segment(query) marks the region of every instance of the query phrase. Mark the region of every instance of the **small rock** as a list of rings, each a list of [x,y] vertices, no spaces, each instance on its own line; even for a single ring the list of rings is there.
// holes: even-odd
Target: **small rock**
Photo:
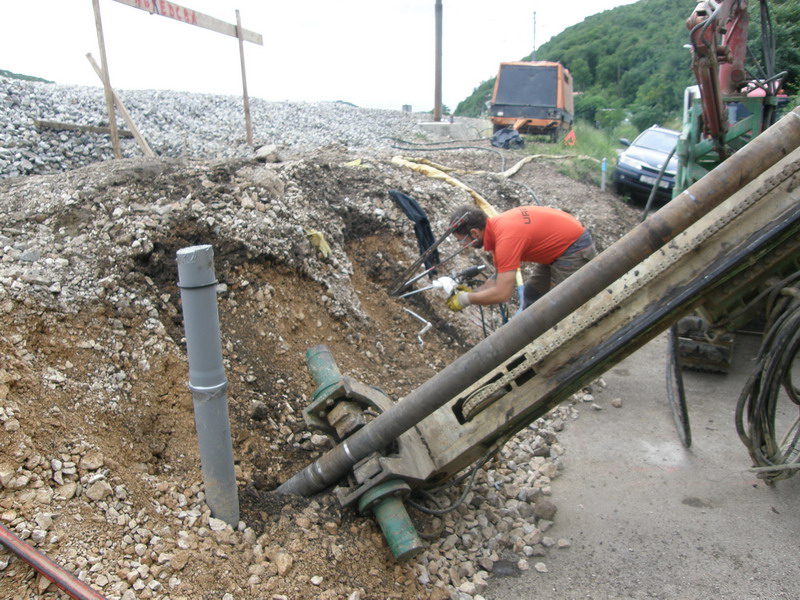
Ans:
[[[77,491],[77,483],[73,482],[69,482],[57,487],[57,494],[66,500],[72,499],[75,495]]]
[[[0,486],[7,487],[8,485],[14,477],[16,472],[16,469],[10,465],[6,464],[2,464],[0,467]]]
[[[278,571],[278,575],[283,577],[288,573],[291,568],[293,564],[293,558],[288,554],[284,552],[278,552],[274,557],[273,561]]]
[[[217,518],[211,517],[209,520],[209,528],[213,531],[223,531],[227,527],[227,523],[222,520]]]
[[[108,482],[104,480],[100,480],[91,485],[86,491],[86,496],[92,500],[99,501],[112,494],[113,490]]]
[[[170,560],[170,566],[173,570],[177,571],[181,571],[185,567],[189,560],[190,555],[188,551],[180,550],[176,551]]]
[[[469,581],[464,581],[458,588],[459,591],[469,595],[469,596],[473,596],[477,591],[477,587],[473,582]]]
[[[269,414],[268,408],[266,404],[260,400],[256,400],[251,404],[250,415],[251,419],[258,421],[262,421],[268,418]]]
[[[39,595],[43,595],[50,587],[54,585],[49,579],[41,575],[37,575],[37,587]]]
[[[79,466],[82,470],[95,471],[104,465],[104,459],[101,453],[96,450],[90,450],[80,459]]]
[[[551,522],[557,511],[556,505],[551,501],[545,498],[541,498],[535,503],[534,512],[535,519],[543,519]]]

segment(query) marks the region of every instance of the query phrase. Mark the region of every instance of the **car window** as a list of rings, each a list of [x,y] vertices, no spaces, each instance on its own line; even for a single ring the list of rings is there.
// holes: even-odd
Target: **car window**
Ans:
[[[668,153],[674,149],[677,140],[677,136],[666,132],[653,130],[647,130],[640,135],[634,143],[634,145],[661,152]]]

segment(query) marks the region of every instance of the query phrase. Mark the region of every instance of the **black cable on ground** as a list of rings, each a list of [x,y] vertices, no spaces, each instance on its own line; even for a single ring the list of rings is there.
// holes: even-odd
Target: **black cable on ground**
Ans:
[[[480,468],[483,463],[481,462],[472,469],[469,480],[463,492],[457,501],[447,507],[438,509],[432,509],[421,505],[409,499],[407,501],[410,506],[426,514],[437,515],[443,515],[453,511],[462,504],[471,490],[476,476]],[[421,489],[420,493],[438,504],[437,499],[429,492]]]
[[[515,181],[510,179],[507,179],[509,182],[522,187],[526,189],[527,192],[532,196],[533,204],[537,205],[541,205],[540,201],[534,190],[528,185],[524,183]]]
[[[388,137],[388,136],[381,139],[387,139],[403,144],[411,146],[432,146],[452,144],[452,140],[449,140],[437,142],[414,142],[394,137]],[[489,138],[479,138],[475,139],[467,140],[461,140],[467,142],[482,142],[489,141]]]
[[[754,372],[746,384],[740,396],[736,412],[737,433],[749,451],[759,478],[771,481],[789,478],[800,469],[800,389],[795,384],[792,371],[800,351],[800,272],[785,279],[774,287],[767,303],[768,323]],[[786,429],[780,440],[776,422],[779,418]],[[788,397],[789,404],[787,416],[786,399],[780,404],[782,389]],[[791,425],[786,426],[788,419],[794,419]],[[792,411],[799,411],[792,417]]]
[[[409,498],[407,502],[410,506],[426,514],[437,515],[442,515],[451,512],[460,506],[464,501],[474,485],[474,481],[480,468],[492,458],[500,449],[511,436],[505,436],[496,446],[485,454],[472,468],[461,475],[435,489],[434,491],[443,491],[457,485],[468,478],[468,482],[460,497],[454,503],[447,507],[436,509],[427,508],[413,501]],[[438,499],[428,490],[417,490],[427,498],[432,500],[435,504],[439,505]]]

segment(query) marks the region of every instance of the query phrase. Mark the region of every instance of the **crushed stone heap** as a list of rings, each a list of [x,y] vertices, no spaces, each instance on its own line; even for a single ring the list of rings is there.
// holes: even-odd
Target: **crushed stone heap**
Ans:
[[[102,87],[68,86],[0,77],[0,178],[63,171],[114,158],[109,134],[88,131],[64,130],[35,126],[40,121],[95,127],[109,126],[105,99]],[[419,123],[430,120],[430,115],[397,111],[360,108],[344,102],[299,103],[295,102],[272,102],[251,97],[250,106],[254,146],[276,146],[285,156],[334,144],[342,145],[350,149],[387,149],[396,139],[420,141]],[[212,158],[250,157],[254,150],[245,143],[244,116],[241,97],[156,90],[119,90],[118,94],[140,132],[156,155],[161,157]],[[143,153],[129,135],[120,139],[123,157],[139,157]],[[475,119],[459,119],[475,129],[482,124]],[[125,122],[118,116],[118,127],[125,132]]]

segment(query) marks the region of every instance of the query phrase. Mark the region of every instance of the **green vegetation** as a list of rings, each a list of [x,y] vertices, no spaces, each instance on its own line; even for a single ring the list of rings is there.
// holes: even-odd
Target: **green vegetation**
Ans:
[[[616,161],[617,151],[620,147],[619,138],[633,139],[637,134],[635,127],[629,123],[621,124],[612,129],[598,129],[588,122],[579,118],[573,129],[575,133],[575,144],[571,146],[560,143],[556,144],[526,140],[525,151],[530,154],[572,156],[576,158],[559,159],[558,168],[561,173],[575,180],[600,186],[601,180],[601,166],[603,158],[607,160],[606,185],[610,186],[611,170]]]
[[[35,81],[47,83],[53,83],[53,82],[42,78],[20,74],[15,73],[7,70],[0,69],[0,76],[13,79],[18,79],[30,81]]]
[[[653,124],[666,125],[671,121],[674,127],[680,123],[680,109],[685,87],[696,84],[691,68],[691,52],[683,46],[688,43],[689,33],[685,24],[696,4],[695,0],[640,0],[635,3],[599,13],[565,30],[540,47],[536,53],[536,60],[562,62],[571,72],[574,79],[576,117],[610,132],[627,120],[638,132]],[[789,94],[800,93],[800,3],[796,0],[769,0],[769,6],[776,43],[776,69],[788,71],[785,87]],[[457,106],[455,115],[478,116],[485,111],[485,104],[491,97],[495,78],[481,83],[470,96]],[[750,4],[750,47],[753,56],[761,58],[759,2],[753,0]],[[760,67],[749,56],[747,66],[754,73],[760,73]],[[508,61],[532,59],[528,56],[523,58],[509,57]]]

